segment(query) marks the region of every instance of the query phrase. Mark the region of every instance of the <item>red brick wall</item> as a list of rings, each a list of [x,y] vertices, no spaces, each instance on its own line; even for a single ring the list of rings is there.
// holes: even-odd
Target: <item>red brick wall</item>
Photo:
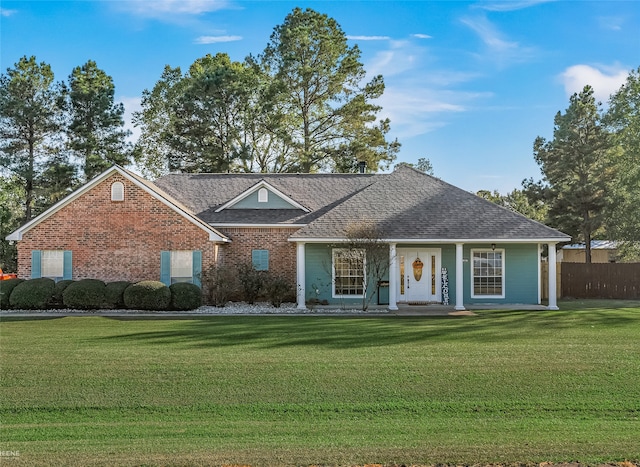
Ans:
[[[143,280],[160,280],[160,250],[202,250],[204,270],[214,262],[214,243],[210,241],[206,232],[119,174],[116,173],[25,233],[22,240],[18,242],[18,273],[21,278],[31,277],[31,250],[71,250],[73,254],[73,279],[94,278],[106,281],[127,280],[133,282]],[[125,200],[121,202],[111,202],[111,184],[120,180],[125,186]]]
[[[299,228],[220,228],[216,229],[232,239],[232,243],[221,246],[220,251],[221,260],[227,265],[236,266],[246,263],[251,263],[253,249],[265,249],[269,251],[269,271],[277,275],[281,275],[288,279],[292,285],[296,285],[296,244],[287,240]]]

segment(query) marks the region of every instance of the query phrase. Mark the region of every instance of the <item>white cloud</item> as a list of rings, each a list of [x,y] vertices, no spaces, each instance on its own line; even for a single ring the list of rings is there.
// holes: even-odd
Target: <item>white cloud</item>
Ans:
[[[137,15],[148,17],[164,17],[172,15],[198,15],[227,8],[231,6],[229,1],[225,0],[123,0],[116,3],[118,7]]]
[[[199,44],[207,44],[218,43],[238,41],[242,40],[242,36],[232,35],[224,35],[222,36],[201,36],[195,39],[194,43]]]
[[[394,135],[403,138],[407,138],[424,134],[447,125],[446,119],[448,115],[468,111],[472,103],[482,98],[491,97],[486,93],[478,93],[432,88],[427,87],[419,83],[414,85],[405,84],[386,87],[385,94],[376,102],[383,107],[379,118],[390,118]]]
[[[122,96],[119,100],[124,106],[125,112],[123,118],[124,118],[125,126],[124,124],[125,129],[131,131],[131,134],[127,140],[132,143],[136,143],[140,135],[141,131],[139,127],[134,127],[132,122],[133,112],[140,111],[141,109],[141,97],[130,97]]]
[[[17,10],[8,9],[0,7],[0,16],[4,17],[8,17],[13,15],[17,13]]]
[[[520,10],[523,9],[538,5],[538,4],[547,3],[556,0],[504,0],[500,1],[482,2],[474,6],[483,10],[500,12]]]
[[[356,35],[347,35],[347,39],[349,40],[360,41],[379,41],[390,40],[390,36],[376,36]]]
[[[485,60],[490,60],[497,63],[498,65],[503,66],[513,63],[523,62],[532,58],[535,53],[535,49],[523,46],[517,42],[508,40],[485,16],[479,16],[474,18],[462,18],[461,22],[477,33],[487,49],[486,53],[481,57]]]
[[[597,18],[600,28],[605,30],[616,31],[622,31],[622,26],[625,22],[625,18],[620,16],[603,16]]]
[[[559,76],[563,83],[567,96],[581,92],[585,85],[590,85],[594,90],[594,96],[597,101],[606,102],[611,94],[617,91],[627,79],[629,72],[630,71],[619,66],[610,67],[606,66],[601,66],[597,67],[582,64],[569,67]]]
[[[430,39],[433,37],[431,36],[426,34],[416,33],[417,34],[412,34],[412,37],[420,39]]]

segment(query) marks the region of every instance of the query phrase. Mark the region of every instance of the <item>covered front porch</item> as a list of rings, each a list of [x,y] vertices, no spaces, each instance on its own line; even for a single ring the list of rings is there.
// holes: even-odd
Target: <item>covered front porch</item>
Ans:
[[[384,241],[388,248],[388,268],[386,276],[375,279],[388,285],[388,302],[385,306],[390,311],[416,312],[416,304],[426,304],[428,311],[435,311],[438,306],[452,308],[455,312],[480,307],[506,307],[510,309],[529,307],[557,310],[556,295],[555,246],[557,242],[538,243],[497,240],[450,242]],[[336,294],[336,276],[332,252],[340,248],[340,243],[297,242],[297,307],[305,310],[310,296],[321,296],[321,286],[325,292],[324,299],[315,302],[319,304],[326,302],[327,306],[356,307],[362,302],[362,291],[358,290],[348,296]],[[548,273],[550,297],[547,307],[542,305],[541,288],[540,253],[544,244],[548,245],[550,266]],[[372,281],[366,274],[366,266],[362,266],[361,282]],[[378,295],[378,301],[369,301],[371,307],[381,303]]]

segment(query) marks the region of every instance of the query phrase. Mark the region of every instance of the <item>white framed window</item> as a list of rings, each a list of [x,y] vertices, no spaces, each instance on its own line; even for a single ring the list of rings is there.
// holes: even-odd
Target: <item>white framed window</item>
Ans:
[[[53,279],[56,281],[62,280],[64,276],[64,250],[41,250],[41,267],[40,276]]]
[[[365,251],[361,249],[332,249],[333,281],[333,297],[362,297],[364,293],[366,276]]]
[[[268,190],[265,188],[260,188],[258,191],[258,202],[261,203],[267,203],[268,201]]]
[[[119,202],[124,201],[124,186],[122,182],[114,182],[111,186],[111,199],[112,201]]]
[[[472,259],[471,270],[471,294],[472,298],[505,298],[505,293],[504,286],[505,282],[504,278],[505,268],[505,253],[503,249],[473,249],[471,252]]]
[[[181,282],[193,282],[193,252],[190,250],[177,250],[170,252],[170,270],[171,284]]]

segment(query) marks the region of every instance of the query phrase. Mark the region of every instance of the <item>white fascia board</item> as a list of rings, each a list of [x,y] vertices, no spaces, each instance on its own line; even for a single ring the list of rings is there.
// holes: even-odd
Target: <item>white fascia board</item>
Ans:
[[[454,244],[461,243],[465,244],[480,243],[500,243],[519,244],[542,243],[550,243],[555,244],[567,241],[560,238],[533,238],[531,239],[380,239],[381,242],[388,243],[395,243],[399,246],[403,244],[414,244],[418,243],[439,244]],[[313,243],[328,243],[335,242],[337,243],[351,241],[346,238],[302,238],[292,236],[288,240],[292,242]]]
[[[257,184],[246,190],[214,211],[217,213],[229,208],[247,197],[261,188],[265,188],[274,193],[278,196],[286,201],[293,206],[308,213],[310,210],[294,200],[277,189],[264,180],[260,180]]]
[[[22,240],[23,234],[44,220],[51,216],[100,183],[116,172],[147,193],[164,204],[195,225],[206,231],[209,235],[209,240],[220,243],[227,243],[231,240],[223,236],[207,224],[192,216],[174,204],[133,177],[118,166],[113,166],[102,173],[89,182],[54,205],[47,210],[6,237],[7,240],[16,241]]]
[[[208,224],[213,228],[276,228],[296,228],[298,229],[306,226],[308,224],[256,224],[234,223],[212,223]]]

